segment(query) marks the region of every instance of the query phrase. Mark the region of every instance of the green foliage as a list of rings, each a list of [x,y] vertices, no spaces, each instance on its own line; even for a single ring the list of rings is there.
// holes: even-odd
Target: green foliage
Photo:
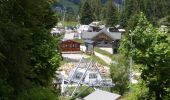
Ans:
[[[13,100],[17,100],[17,99],[21,92],[27,92],[26,90],[35,86],[42,86],[45,88],[50,85],[52,81],[52,77],[54,76],[55,72],[59,65],[60,57],[57,45],[58,40],[51,36],[50,31],[52,27],[56,24],[57,20],[56,16],[52,11],[49,1],[39,0],[33,1],[35,0],[0,0],[0,14],[3,16],[0,16],[0,67],[0,99]]]
[[[38,86],[34,88],[32,88],[30,89],[20,93],[17,99],[18,100],[58,100],[58,98],[57,94],[55,94],[48,88],[38,87]]]
[[[170,12],[168,8],[169,8],[170,2],[167,0],[153,0],[155,1],[147,0],[126,0],[125,3],[125,10],[122,12],[121,21],[120,21],[123,26],[127,26],[129,25],[128,22],[130,17],[135,15],[136,13],[140,12],[144,12],[147,17],[149,20],[150,21],[155,25],[156,25],[158,20],[161,18],[165,17],[165,16],[169,15],[169,11]]]
[[[95,18],[94,15],[93,11],[88,1],[89,0],[86,0],[80,11],[80,23],[83,24],[87,25],[94,21]]]
[[[116,6],[114,5],[112,0],[109,0],[107,5],[107,9],[106,20],[106,25],[110,27],[112,27],[116,25],[118,21],[118,20],[117,16],[118,18]]]
[[[101,6],[102,8],[101,0],[88,0],[89,3],[92,9],[92,11],[94,11],[95,20],[98,21],[102,20],[101,19]]]
[[[123,51],[130,51],[130,54],[133,58],[136,64],[141,64],[145,66],[141,67],[142,72],[141,77],[144,81],[149,89],[149,94],[151,98],[154,97],[158,100],[158,99],[161,100],[166,97],[170,93],[169,89],[170,85],[170,74],[168,73],[170,70],[170,46],[167,33],[161,31],[154,28],[147,20],[143,13],[142,12],[139,16],[139,19],[137,25],[134,30],[133,29],[131,33],[132,39],[132,45],[130,45],[130,39],[126,38],[122,43],[125,50]],[[129,53],[127,52],[126,52],[124,53]]]
[[[111,77],[115,85],[112,89],[112,91],[118,92],[121,96],[122,95],[128,90],[129,86],[129,67],[127,66],[128,64],[127,60],[122,56],[119,56],[115,58],[115,63],[112,64],[110,68],[110,71]]]
[[[132,85],[131,90],[131,91],[123,95],[123,100],[147,100],[148,94],[148,90],[146,86],[142,83],[140,83],[138,84]]]

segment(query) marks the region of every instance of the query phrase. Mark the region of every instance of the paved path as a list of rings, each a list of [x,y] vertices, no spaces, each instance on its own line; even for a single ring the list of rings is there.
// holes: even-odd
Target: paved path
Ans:
[[[96,56],[97,56],[101,59],[108,64],[111,64],[112,60],[108,57],[97,52],[94,52]]]

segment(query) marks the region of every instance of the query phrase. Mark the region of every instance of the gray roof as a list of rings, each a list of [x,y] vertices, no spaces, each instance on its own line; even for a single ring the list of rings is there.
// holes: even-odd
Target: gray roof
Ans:
[[[110,37],[110,38],[114,40],[119,39],[121,39],[121,32],[109,32],[105,29],[102,30],[98,32],[87,32],[85,31],[81,33],[82,40],[83,39],[92,39],[98,35],[103,33]]]
[[[111,93],[106,91],[98,90],[99,89],[95,90],[95,91],[84,98],[82,99],[85,100],[116,100],[120,99],[121,95],[113,93]]]
[[[91,32],[83,31],[81,34],[82,39],[92,39],[95,35],[99,33],[100,32]]]
[[[86,40],[83,42],[88,43],[90,43],[91,44],[95,42],[91,40]]]

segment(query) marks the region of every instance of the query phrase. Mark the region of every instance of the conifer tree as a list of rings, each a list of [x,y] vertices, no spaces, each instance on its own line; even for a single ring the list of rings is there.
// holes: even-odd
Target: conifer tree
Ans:
[[[41,100],[47,97],[39,97],[38,94],[42,94],[46,93],[48,96],[48,92],[52,93],[50,88],[47,93],[46,88],[52,83],[52,79],[58,66],[59,66],[60,56],[56,47],[57,46],[57,42],[54,37],[51,36],[50,31],[52,27],[56,24],[56,18],[54,14],[48,1],[42,0],[1,0],[0,3],[0,18],[0,99],[5,100]],[[35,89],[31,92],[30,92],[33,87]],[[38,87],[41,89],[37,90],[37,88]],[[47,98],[49,100],[53,100],[51,99]],[[32,93],[32,95],[28,94]],[[24,96],[30,97],[28,98]],[[22,99],[20,97],[21,95]]]
[[[101,8],[102,4],[101,6],[101,0],[88,0],[89,3],[92,9],[92,11],[94,11],[95,20],[99,20],[98,21],[102,19],[100,19],[101,17]]]
[[[95,17],[94,18],[94,14],[90,5],[88,1],[89,0],[86,0],[85,3],[84,2],[82,9],[81,7],[80,16],[80,23],[83,24],[87,25],[94,21]]]
[[[117,14],[117,10],[115,6],[116,5],[114,5],[112,0],[109,0],[107,3],[107,8],[106,21],[106,25],[111,27],[112,26],[116,25],[118,21]]]

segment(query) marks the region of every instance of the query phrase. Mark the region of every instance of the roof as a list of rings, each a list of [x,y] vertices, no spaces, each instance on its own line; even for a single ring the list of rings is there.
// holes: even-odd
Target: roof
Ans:
[[[98,35],[103,33],[110,37],[110,38],[114,40],[119,39],[121,39],[121,32],[109,32],[105,29],[102,30],[98,32],[89,32],[85,31],[81,33],[81,37],[84,39],[92,39]]]
[[[73,40],[67,39],[64,40],[62,40],[62,44],[64,42],[73,42],[78,44],[82,44]]]
[[[62,40],[69,39],[74,39],[74,33],[67,33],[64,35],[64,39]]]
[[[84,39],[92,39],[92,37],[93,37],[100,32],[90,32],[84,31],[81,33],[81,37]]]
[[[91,40],[86,40],[83,42],[88,43],[90,43],[91,44],[95,42]]]
[[[121,96],[121,95],[113,93],[111,93],[106,91],[98,90],[98,89],[94,91],[94,92],[83,98],[83,100],[118,100]]]

